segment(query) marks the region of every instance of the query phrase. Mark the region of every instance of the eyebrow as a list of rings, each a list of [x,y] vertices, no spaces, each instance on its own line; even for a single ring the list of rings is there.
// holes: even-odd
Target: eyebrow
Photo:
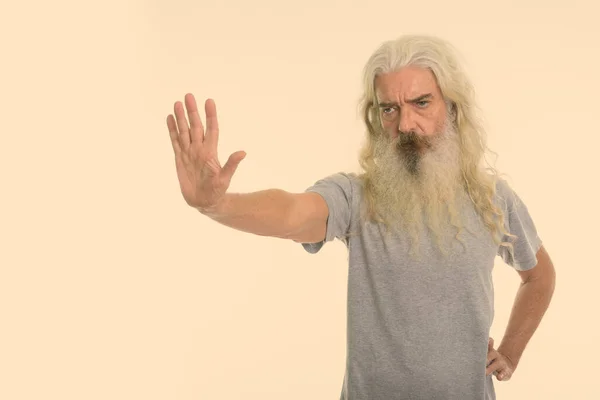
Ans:
[[[415,98],[407,100],[406,102],[409,103],[415,103],[428,99],[432,97],[432,93],[426,93]],[[399,105],[395,102],[383,102],[378,105],[381,107],[388,107],[397,106]]]

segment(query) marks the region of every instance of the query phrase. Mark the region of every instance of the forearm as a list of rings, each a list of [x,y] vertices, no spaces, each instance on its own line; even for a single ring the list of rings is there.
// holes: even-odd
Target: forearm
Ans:
[[[290,223],[294,199],[293,194],[280,189],[269,189],[250,193],[227,193],[219,204],[211,209],[198,210],[203,214],[224,225],[241,231],[258,235],[283,238],[287,238],[292,228]]]
[[[511,313],[505,334],[498,349],[498,351],[510,359],[516,368],[527,344],[533,335],[540,323],[549,305],[554,289],[554,281],[552,277],[547,279],[540,279],[522,283],[519,287]]]

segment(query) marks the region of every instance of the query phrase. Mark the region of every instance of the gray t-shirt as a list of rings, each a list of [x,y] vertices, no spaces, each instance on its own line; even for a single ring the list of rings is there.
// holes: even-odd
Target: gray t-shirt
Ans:
[[[387,235],[378,223],[360,221],[359,214],[362,198],[362,185],[355,174],[339,172],[321,179],[305,190],[321,194],[329,208],[325,241],[318,243],[301,243],[305,250],[316,254],[325,243],[337,238],[347,246],[349,253],[347,304],[347,342],[346,365],[340,400],[495,400],[492,376],[485,376],[488,340],[494,314],[492,271],[496,255],[517,270],[529,270],[537,264],[536,253],[542,244],[526,206],[504,180],[499,180],[497,187],[497,204],[503,208],[508,230],[519,238],[511,241],[514,247],[513,254],[494,243],[472,206],[466,205],[462,211],[468,216],[466,223],[473,233],[463,236],[466,246],[456,245],[446,259],[434,248],[436,242],[422,233],[420,247],[423,256],[418,262],[408,258],[409,244],[405,235]]]

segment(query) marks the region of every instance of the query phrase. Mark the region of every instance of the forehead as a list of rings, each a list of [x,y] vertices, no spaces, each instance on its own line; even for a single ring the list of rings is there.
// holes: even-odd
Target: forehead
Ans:
[[[431,70],[417,67],[406,67],[397,71],[380,75],[375,78],[375,88],[377,96],[381,101],[404,100],[416,97],[426,93],[431,93],[436,96],[440,96],[440,90],[434,75]]]

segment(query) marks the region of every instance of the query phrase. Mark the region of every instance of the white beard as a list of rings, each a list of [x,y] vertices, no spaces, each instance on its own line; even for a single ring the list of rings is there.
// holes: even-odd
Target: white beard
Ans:
[[[448,237],[447,229],[450,225],[462,227],[461,214],[456,208],[467,195],[463,183],[460,161],[460,146],[458,136],[452,124],[447,123],[440,133],[428,138],[431,147],[420,153],[410,146],[397,147],[402,136],[392,139],[384,135],[374,145],[375,168],[370,175],[370,189],[376,212],[385,222],[387,226],[411,234],[416,242],[422,229],[428,227],[437,240]],[[450,231],[450,239],[457,233]]]

